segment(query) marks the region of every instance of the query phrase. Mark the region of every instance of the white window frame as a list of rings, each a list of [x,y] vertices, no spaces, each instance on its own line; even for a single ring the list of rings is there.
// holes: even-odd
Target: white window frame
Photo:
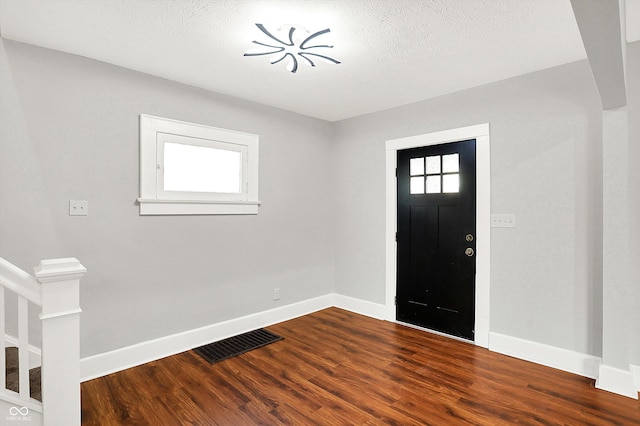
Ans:
[[[260,203],[258,199],[258,179],[259,139],[256,135],[175,120],[144,114],[140,114],[140,196],[137,200],[140,206],[140,215],[205,215],[228,214],[257,214]],[[236,193],[164,191],[164,142],[185,144],[240,152],[242,156],[241,165],[241,191]]]

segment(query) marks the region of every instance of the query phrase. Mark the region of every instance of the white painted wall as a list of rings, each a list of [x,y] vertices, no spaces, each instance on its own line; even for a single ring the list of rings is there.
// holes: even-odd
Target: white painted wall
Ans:
[[[327,167],[331,160],[332,130],[329,123],[219,95],[87,59],[2,40],[0,54],[0,254],[28,272],[41,259],[76,256],[89,271],[81,285],[81,356],[85,357],[333,292],[331,179]],[[260,135],[260,198],[263,203],[257,216],[140,217],[135,201],[139,193],[138,168],[138,116],[140,112]],[[69,199],[89,200],[89,217],[68,217]],[[271,300],[274,287],[280,288],[281,301]]]
[[[404,137],[488,122],[491,130],[491,204],[493,213],[515,213],[518,228],[495,228],[491,234],[491,331],[582,353],[600,355],[602,310],[601,291],[602,257],[601,250],[602,192],[600,155],[601,125],[600,102],[587,62],[583,61],[338,123],[334,155],[335,207],[335,269],[336,293],[384,304],[384,228],[385,224],[384,141]]]

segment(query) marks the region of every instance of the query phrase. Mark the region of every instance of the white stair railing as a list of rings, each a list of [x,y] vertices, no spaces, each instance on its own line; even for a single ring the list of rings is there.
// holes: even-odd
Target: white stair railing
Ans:
[[[7,390],[5,378],[5,342],[0,353],[0,364],[3,368],[0,376],[0,404],[4,409],[0,414],[0,423],[4,420],[31,420],[33,425],[81,425],[80,406],[79,326],[79,280],[86,273],[86,269],[74,258],[43,260],[35,270],[34,277],[0,257],[0,306],[2,310],[0,317],[0,332],[4,339],[6,331],[5,309],[5,290],[17,295],[17,317],[19,369],[19,393]],[[42,324],[41,359],[41,373],[42,403],[31,398],[29,384],[29,317],[28,312],[29,302],[41,308],[40,319]]]
[[[39,418],[43,410],[40,402],[30,398],[29,369],[28,307],[30,302],[37,306],[42,306],[42,299],[40,289],[40,285],[36,279],[21,269],[1,258],[0,259],[0,305],[2,309],[2,315],[0,315],[0,333],[3,341],[2,350],[0,350],[0,365],[2,369],[0,376],[0,398],[7,403],[3,405],[4,410],[0,414],[0,420],[13,419],[20,414],[20,418],[30,415]],[[8,292],[17,295],[17,337],[19,371],[19,393],[14,392],[6,389],[5,353],[6,339],[5,297]]]

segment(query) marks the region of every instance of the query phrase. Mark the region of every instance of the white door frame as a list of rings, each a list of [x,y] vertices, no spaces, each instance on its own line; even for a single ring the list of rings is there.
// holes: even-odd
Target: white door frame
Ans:
[[[487,348],[489,343],[490,295],[490,149],[489,123],[386,141],[386,278],[385,319],[396,323],[396,308],[395,304],[396,288],[396,270],[397,260],[396,256],[397,200],[396,167],[398,150],[441,144],[476,138],[476,285],[475,308],[475,344]]]

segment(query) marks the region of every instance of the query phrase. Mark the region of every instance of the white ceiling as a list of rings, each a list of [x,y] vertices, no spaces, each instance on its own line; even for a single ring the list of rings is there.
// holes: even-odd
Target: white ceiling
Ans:
[[[417,101],[582,59],[586,56],[569,0],[0,0],[0,34],[5,38],[87,57],[210,90],[330,121],[335,121]],[[302,66],[295,75],[286,71],[284,63],[270,65],[268,57],[243,57],[254,39],[265,40],[254,23],[263,23],[268,29],[290,24],[301,25],[313,32],[329,27],[331,43],[336,46],[328,54],[343,62],[338,65],[321,63],[315,68]],[[640,0],[627,0],[629,42],[640,39]]]

